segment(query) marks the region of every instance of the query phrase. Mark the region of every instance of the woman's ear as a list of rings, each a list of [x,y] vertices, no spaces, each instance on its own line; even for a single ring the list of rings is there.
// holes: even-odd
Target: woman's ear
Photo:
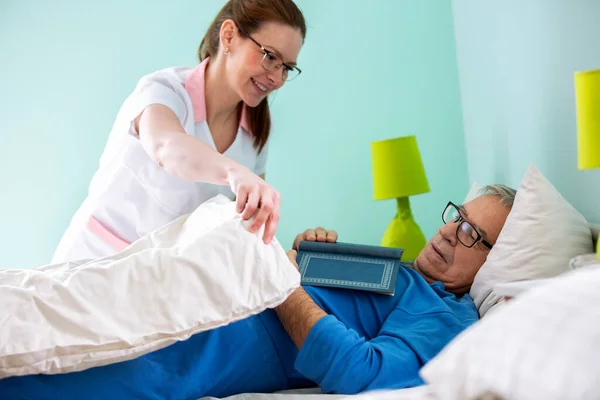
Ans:
[[[233,40],[238,31],[235,23],[232,19],[227,19],[222,23],[220,31],[220,43],[222,51],[227,51],[228,53],[231,49]]]

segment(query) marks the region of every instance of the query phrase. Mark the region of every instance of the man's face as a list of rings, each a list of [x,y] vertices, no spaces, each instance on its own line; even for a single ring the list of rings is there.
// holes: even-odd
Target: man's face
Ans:
[[[436,235],[432,237],[416,259],[414,267],[429,283],[440,281],[445,284],[445,289],[451,292],[459,294],[468,292],[477,273],[485,261],[490,250],[479,241],[472,247],[467,247],[460,242],[457,237],[457,229],[461,221],[447,220],[446,224],[441,227]],[[499,202],[498,197],[491,195],[483,195],[471,201],[460,207],[460,214],[462,218],[473,226],[483,239],[493,245],[496,241],[505,222],[510,210]]]

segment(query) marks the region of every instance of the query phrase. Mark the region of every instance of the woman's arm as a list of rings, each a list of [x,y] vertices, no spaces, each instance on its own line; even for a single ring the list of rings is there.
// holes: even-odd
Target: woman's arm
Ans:
[[[265,223],[265,230],[263,239],[268,245],[274,236],[279,220],[279,193],[262,179],[249,169],[216,151],[208,145],[195,137],[187,134],[181,125],[175,113],[169,107],[159,104],[150,104],[138,117],[135,122],[142,146],[154,162],[164,168],[169,174],[189,181],[210,183],[220,185],[229,185],[236,196],[237,212],[241,213],[244,220],[255,217],[255,221],[251,224],[250,231],[255,232]]]
[[[229,184],[231,175],[236,170],[242,170],[243,166],[214,150],[207,144],[191,135],[186,134],[174,112],[166,106],[159,104],[154,104],[147,107],[136,120],[136,127],[142,145],[145,150],[154,161],[172,175],[189,181],[210,183],[221,185]]]

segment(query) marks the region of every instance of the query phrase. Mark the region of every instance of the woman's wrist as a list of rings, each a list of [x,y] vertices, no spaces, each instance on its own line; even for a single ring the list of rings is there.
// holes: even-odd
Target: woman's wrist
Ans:
[[[230,161],[225,166],[226,182],[231,188],[234,192],[236,187],[239,182],[241,176],[242,176],[250,170],[243,165]]]

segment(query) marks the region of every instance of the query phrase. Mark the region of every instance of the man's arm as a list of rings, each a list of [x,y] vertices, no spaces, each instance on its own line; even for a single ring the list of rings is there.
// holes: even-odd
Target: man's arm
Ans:
[[[319,307],[305,290],[301,286],[281,305],[275,309],[281,323],[299,350],[298,356],[295,362],[295,368],[307,378],[316,383],[325,393],[354,394],[367,389],[398,388],[421,383],[418,377],[419,363],[415,354],[402,340],[384,335],[368,341],[353,330],[349,329],[333,315],[329,315]],[[296,250],[291,250],[287,255],[296,267]]]
[[[275,309],[281,323],[292,340],[300,350],[311,330],[317,322],[327,315],[311,298],[301,286],[288,297],[286,301]]]
[[[419,385],[423,383],[418,373],[420,367],[437,353],[457,334],[467,326],[453,312],[414,313],[401,308],[395,309],[388,315],[376,337],[368,339],[349,328],[334,315],[328,315],[316,304],[304,289],[300,288],[295,291],[276,311],[285,329],[300,350],[294,365],[296,370],[315,383],[326,393],[354,394],[367,390],[401,388]],[[295,248],[299,240],[324,240],[323,232],[319,235],[313,229],[297,237]],[[296,252],[291,250],[288,255],[295,266]],[[418,295],[420,291],[414,290],[412,295]]]
[[[418,375],[418,365],[414,354],[405,348],[393,349],[395,342],[387,349],[401,358],[401,368],[394,368],[393,375],[383,371],[388,369],[383,361],[382,349],[374,346],[354,331],[349,329],[334,316],[328,314],[319,307],[301,286],[289,296],[284,303],[274,309],[285,330],[300,351],[295,362],[295,368],[318,385],[327,393],[356,394],[366,389],[373,384],[373,388],[391,387],[404,383],[397,375]],[[313,230],[297,237],[293,247],[297,247],[299,240],[317,240]],[[293,265],[298,268],[296,261],[297,254],[296,250],[290,250],[287,254]],[[385,383],[380,387],[377,382],[382,376]],[[391,376],[394,383],[388,382]]]
[[[287,298],[285,302],[275,309],[279,319],[288,334],[300,350],[310,331],[318,321],[327,315],[311,298],[301,286]],[[293,245],[293,250],[290,250],[287,254],[293,265],[298,268],[296,261],[299,242],[304,240],[309,241],[313,241],[328,242],[332,243],[337,241],[337,233],[334,231],[328,231],[318,226],[316,229],[310,229],[296,236]]]

